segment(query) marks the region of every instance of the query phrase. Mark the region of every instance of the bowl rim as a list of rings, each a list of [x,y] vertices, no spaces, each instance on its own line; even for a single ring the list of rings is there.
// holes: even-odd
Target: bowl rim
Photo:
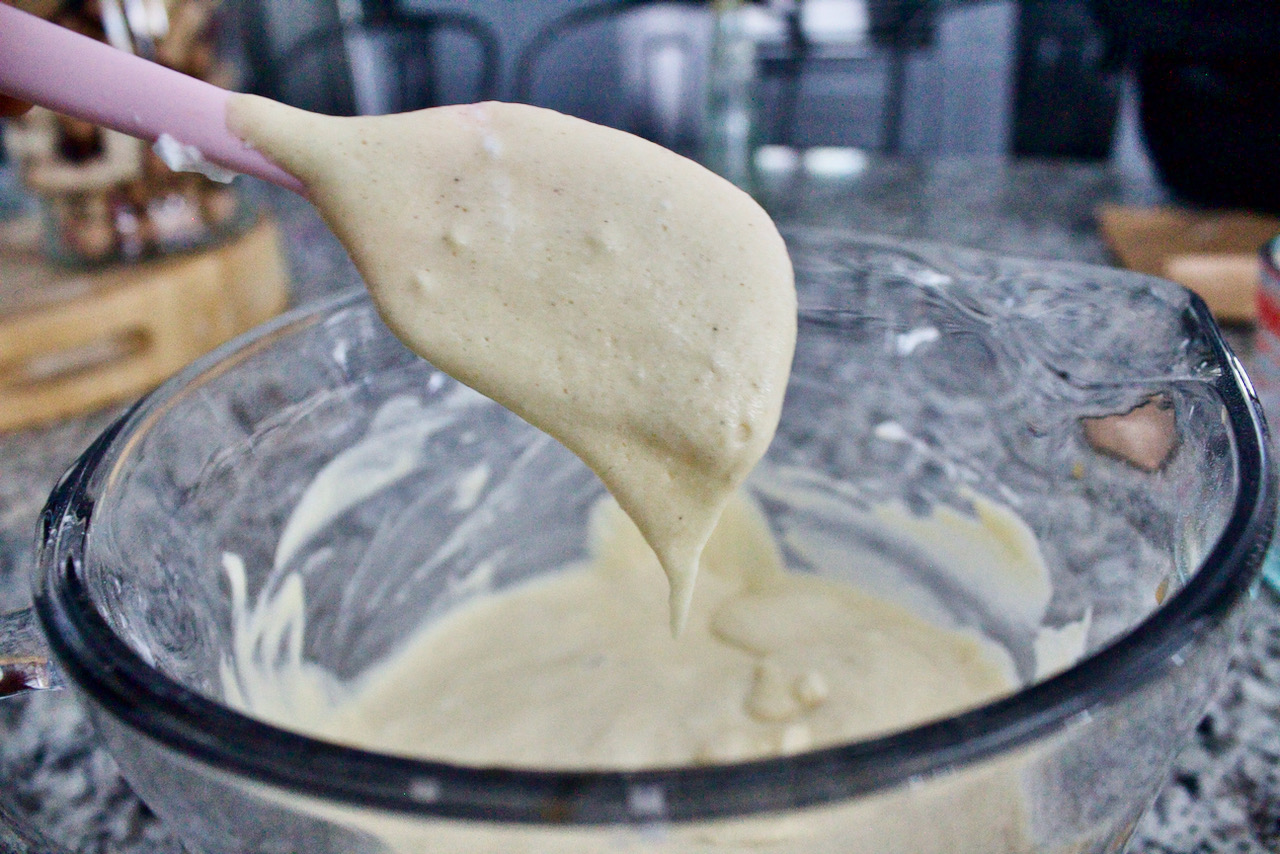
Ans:
[[[173,397],[197,377],[224,369],[229,358],[250,353],[369,300],[360,287],[287,313],[204,356],[129,409],[100,435],[54,488],[40,520],[33,604],[55,657],[72,683],[95,704],[140,734],[181,755],[292,794],[329,799],[345,805],[430,817],[532,825],[587,825],[702,821],[846,801],[1006,753],[1064,729],[1071,721],[1149,683],[1178,665],[1180,651],[1222,623],[1255,580],[1270,538],[1276,505],[1276,483],[1256,393],[1202,300],[1191,294],[1184,320],[1201,333],[1221,369],[1210,381],[1222,398],[1235,448],[1240,481],[1236,500],[1222,533],[1183,588],[1137,626],[1061,673],[961,714],[869,739],[788,756],[722,765],[630,771],[545,771],[467,766],[381,754],[315,739],[262,722],[194,692],[153,669],[112,631],[93,605],[81,573],[83,546],[93,518],[93,498],[85,489],[115,446],[167,410]]]

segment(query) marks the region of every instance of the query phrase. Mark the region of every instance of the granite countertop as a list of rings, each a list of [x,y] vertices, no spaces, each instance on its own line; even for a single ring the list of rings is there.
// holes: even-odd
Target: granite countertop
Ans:
[[[1160,188],[1142,176],[1120,175],[1101,165],[967,158],[923,162],[873,159],[845,163],[843,174],[816,176],[801,169],[773,174],[761,184],[759,196],[781,224],[846,227],[872,233],[932,240],[1038,258],[1105,263],[1109,258],[1094,226],[1093,211],[1101,201],[1150,202],[1161,199]],[[1163,791],[1139,827],[1129,850],[1135,854],[1261,854],[1280,851],[1280,597],[1261,591],[1219,696],[1178,760]],[[20,845],[2,819],[6,813],[23,828],[46,839],[49,850],[150,854],[183,850],[126,786],[72,699],[62,692],[43,692],[0,701],[0,852]],[[18,608],[27,602],[34,526],[45,496],[70,462],[119,410],[96,413],[40,429],[0,435],[0,609]],[[309,207],[288,195],[255,187],[251,191],[276,211],[284,228],[293,273],[295,302],[303,303],[359,282],[345,255]],[[1234,337],[1246,349],[1247,334]]]

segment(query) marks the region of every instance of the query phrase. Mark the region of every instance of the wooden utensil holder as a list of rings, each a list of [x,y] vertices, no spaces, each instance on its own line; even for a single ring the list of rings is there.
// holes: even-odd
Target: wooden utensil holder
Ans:
[[[39,245],[39,224],[30,220],[11,223],[0,229],[0,431],[27,427],[89,411],[142,394],[196,358],[229,339],[281,312],[288,301],[287,276],[274,221],[264,216],[237,238],[206,250],[92,271],[73,271],[53,265],[44,258]]]

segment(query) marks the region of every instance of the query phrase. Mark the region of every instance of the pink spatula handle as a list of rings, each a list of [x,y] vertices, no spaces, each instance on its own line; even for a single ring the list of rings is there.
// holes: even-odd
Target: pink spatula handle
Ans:
[[[230,92],[73,32],[0,2],[0,92],[151,142],[166,134],[183,144],[197,148],[205,160],[239,173],[253,175],[302,194],[302,183],[227,131],[224,114]]]

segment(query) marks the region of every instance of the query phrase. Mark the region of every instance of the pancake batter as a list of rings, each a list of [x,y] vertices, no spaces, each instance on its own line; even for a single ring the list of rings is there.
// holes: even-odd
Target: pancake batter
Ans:
[[[531,106],[489,103],[370,118],[335,118],[316,115],[250,96],[234,96],[227,109],[230,129],[302,180],[318,208],[352,256],[389,327],[415,352],[560,440],[594,469],[655,550],[670,581],[671,628],[683,625],[701,552],[725,502],[764,453],[776,429],[794,347],[797,302],[786,248],[768,216],[747,194],[697,164],[635,136]]]
[[[750,490],[775,513],[769,528],[749,499],[732,500],[707,548],[688,627],[678,640],[664,630],[662,586],[654,583],[655,558],[620,509],[607,502],[592,516],[592,558],[522,585],[492,592],[483,563],[457,581],[471,594],[352,681],[341,678],[304,654],[309,606],[297,550],[359,500],[431,463],[416,451],[430,445],[427,434],[487,401],[460,388],[433,403],[434,421],[416,400],[395,397],[382,405],[364,438],[322,467],[286,522],[269,583],[253,591],[238,556],[223,556],[232,591],[234,644],[222,666],[223,697],[232,707],[285,728],[393,753],[455,759],[463,764],[560,768],[627,768],[708,764],[800,751],[904,726],[960,710],[1006,693],[1030,673],[999,645],[932,595],[970,577],[952,559],[984,568],[984,577],[1003,580],[991,626],[1013,627],[1024,643],[1043,622],[1050,586],[1035,538],[1011,509],[974,495],[971,514],[941,506],[920,517],[896,502],[866,505],[811,470],[759,467]],[[616,848],[680,854],[745,851],[767,854],[874,852],[878,854],[1006,854],[1031,850],[1019,768],[996,765],[983,771],[793,814],[772,814],[665,827],[662,836],[637,845],[617,828],[546,827],[439,821],[282,797],[292,807],[362,831],[402,854],[509,854],[513,851],[595,854]],[[901,546],[937,567],[939,583],[900,573],[883,559]],[[458,500],[469,507],[484,469],[458,473]],[[784,571],[778,545],[814,573]],[[493,488],[478,500],[503,508],[503,490]],[[874,531],[863,550],[857,531]],[[884,553],[883,536],[899,544]]]
[[[321,690],[302,690],[309,677],[286,666],[263,673],[244,660],[231,676],[253,714],[332,740],[382,752],[479,765],[630,769],[737,761],[792,753],[894,730],[973,706],[1014,689],[1012,666],[1003,650],[979,635],[934,626],[899,606],[829,579],[785,571],[767,525],[754,507],[741,497],[731,501],[703,556],[703,571],[684,636],[674,641],[663,628],[663,598],[652,580],[654,556],[630,521],[611,501],[597,508],[592,562],[464,605],[430,625],[400,651],[327,702]],[[286,584],[282,615],[301,612]],[[285,697],[274,689],[290,685]]]

